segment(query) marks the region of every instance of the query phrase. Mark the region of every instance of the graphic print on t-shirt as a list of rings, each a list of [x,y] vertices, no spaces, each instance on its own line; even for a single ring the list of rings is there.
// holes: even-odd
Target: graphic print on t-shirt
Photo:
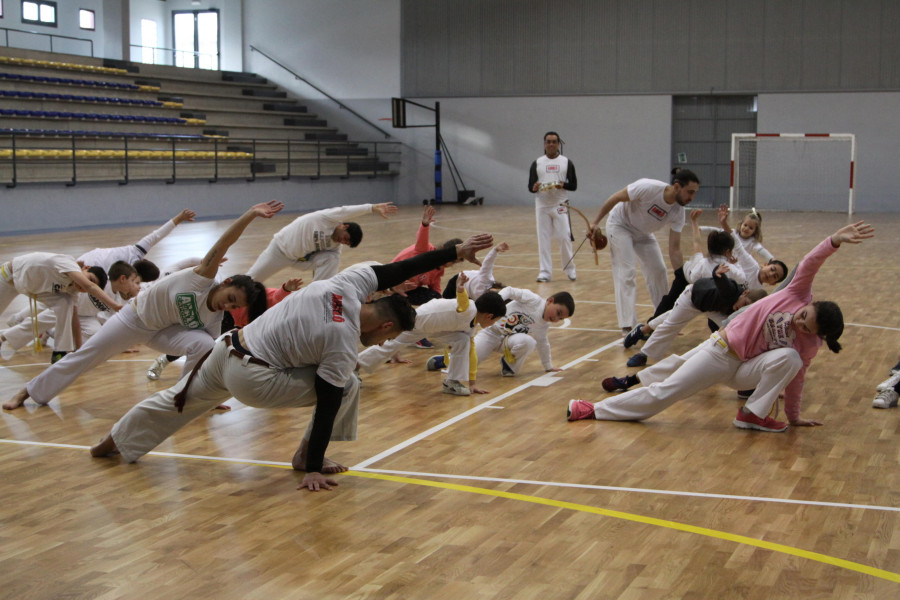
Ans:
[[[345,320],[343,313],[343,296],[335,293],[328,293],[324,296],[325,302],[325,321],[338,322],[344,322]]]
[[[534,324],[534,319],[526,314],[520,313],[513,313],[508,315],[502,320],[501,325],[504,334],[509,335],[516,333],[528,333],[530,326]]]
[[[175,300],[175,304],[181,324],[188,329],[202,329],[204,325],[200,317],[195,294],[189,293],[178,293]]]
[[[796,335],[792,326],[793,313],[785,312],[776,312],[769,315],[766,319],[764,326],[764,336],[766,343],[767,349],[788,348],[792,346]]]
[[[654,204],[649,207],[647,212],[652,216],[658,220],[662,220],[668,215],[668,211],[665,210],[656,204]]]

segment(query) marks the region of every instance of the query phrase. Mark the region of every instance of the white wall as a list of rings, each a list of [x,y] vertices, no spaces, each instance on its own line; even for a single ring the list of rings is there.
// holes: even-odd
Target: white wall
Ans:
[[[900,191],[897,184],[900,161],[900,93],[874,93],[792,94],[765,94],[759,96],[758,132],[803,133],[853,133],[857,135],[858,153],[856,171],[856,208],[858,212],[900,212]],[[849,176],[842,180],[849,181]]]
[[[21,19],[21,0],[7,0],[3,3],[4,17],[0,22],[0,26],[12,29],[78,38],[82,40],[92,40],[94,56],[107,57],[105,43],[104,20],[104,0],[57,0],[57,28],[31,23],[23,23]],[[10,45],[19,48],[47,51],[51,50],[49,37],[39,35],[32,35],[10,32]],[[83,41],[69,40],[54,37],[52,41],[52,52],[90,56],[90,45]],[[79,9],[93,10],[95,14],[95,30],[84,30],[79,27]]]

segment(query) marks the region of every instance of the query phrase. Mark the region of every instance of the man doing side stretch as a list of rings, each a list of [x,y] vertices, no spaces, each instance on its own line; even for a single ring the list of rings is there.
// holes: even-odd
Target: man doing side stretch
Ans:
[[[348,270],[326,281],[318,281],[293,294],[241,330],[225,334],[217,340],[210,355],[190,374],[173,387],[157,393],[132,408],[90,452],[95,458],[119,452],[125,460],[132,463],[194,419],[233,396],[245,404],[259,408],[277,408],[315,405],[315,412],[292,462],[294,469],[307,471],[300,487],[315,491],[338,484],[326,474],[344,471],[345,467],[324,458],[329,440],[355,440],[360,386],[354,374],[359,342],[367,346],[383,342],[414,326],[415,312],[406,299],[394,295],[366,304],[368,294],[397,285],[413,276],[462,257],[478,264],[475,252],[493,245],[490,234],[479,234],[454,248],[432,251],[401,262]]]

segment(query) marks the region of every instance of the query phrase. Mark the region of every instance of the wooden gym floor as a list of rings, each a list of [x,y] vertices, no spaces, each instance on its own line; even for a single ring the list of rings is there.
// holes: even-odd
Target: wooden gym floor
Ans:
[[[310,416],[308,410],[262,411],[230,401],[234,409],[200,418],[134,465],[90,457],[87,451],[131,405],[177,380],[179,366],[170,366],[157,383],[144,377],[156,354],[148,349],[120,356],[80,378],[48,407],[3,411],[0,433],[0,596],[7,598],[216,598],[220,599],[341,598],[555,599],[560,598],[893,598],[900,594],[900,411],[871,409],[876,384],[885,379],[899,355],[900,215],[860,215],[875,224],[877,237],[860,246],[845,246],[828,261],[815,282],[816,297],[840,302],[847,323],[839,356],[822,349],[808,373],[802,415],[826,421],[823,427],[771,434],[740,431],[730,424],[740,403],[732,390],[717,386],[642,423],[566,422],[566,403],[571,397],[602,398],[601,379],[629,372],[616,321],[608,250],[595,267],[588,249],[577,254],[578,282],[568,282],[557,266],[556,281],[537,285],[536,241],[531,207],[440,207],[432,241],[488,230],[513,248],[497,262],[496,279],[546,295],[566,289],[576,297],[576,314],[550,333],[557,374],[544,374],[536,356],[518,378],[501,378],[495,358],[479,366],[479,384],[491,393],[463,398],[440,393],[441,375],[424,371],[429,351],[408,349],[412,365],[385,365],[364,377],[358,442],[332,443],[328,456],[351,467],[332,492],[296,491],[302,475],[287,466]],[[846,215],[810,213],[765,214],[765,246],[792,266],[816,243],[850,220]],[[0,238],[0,260],[37,249],[79,255],[93,247],[132,244],[152,229],[146,227]],[[414,239],[421,208],[404,206],[389,222],[374,216],[360,219],[366,235],[359,249],[345,249],[343,264],[372,259],[386,261]],[[182,224],[148,255],[162,267],[184,256],[202,256],[228,222],[210,221]],[[253,223],[230,253],[224,272],[244,271],[291,215]],[[0,397],[6,400],[47,365],[50,353],[25,350],[0,365]],[[709,335],[699,318],[678,338],[674,351],[683,352]],[[652,312],[642,279],[639,283],[639,315]],[[686,256],[691,249],[687,228],[682,242]],[[712,210],[700,222],[713,224]],[[5,322],[18,302],[0,317]]]

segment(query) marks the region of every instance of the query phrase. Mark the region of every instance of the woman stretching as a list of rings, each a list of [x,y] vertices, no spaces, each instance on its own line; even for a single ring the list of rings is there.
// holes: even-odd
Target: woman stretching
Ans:
[[[740,390],[756,388],[739,410],[733,423],[737,428],[774,432],[783,432],[789,425],[767,416],[784,388],[786,416],[792,426],[815,426],[823,423],[800,418],[800,406],[805,373],[823,340],[834,353],[841,349],[838,339],[843,331],[843,316],[837,304],[827,301],[812,301],[811,289],[814,277],[825,260],[844,243],[858,244],[874,235],[873,227],[861,221],[841,228],[806,255],[797,268],[794,278],[787,287],[753,304],[721,330],[691,352],[685,362],[668,360],[661,362],[681,366],[669,373],[658,373],[651,379],[644,376],[650,369],[641,373],[641,381],[650,385],[593,404],[583,400],[569,401],[568,420],[590,419],[607,420],[642,420],[650,417],[679,401],[718,383],[723,383]]]

